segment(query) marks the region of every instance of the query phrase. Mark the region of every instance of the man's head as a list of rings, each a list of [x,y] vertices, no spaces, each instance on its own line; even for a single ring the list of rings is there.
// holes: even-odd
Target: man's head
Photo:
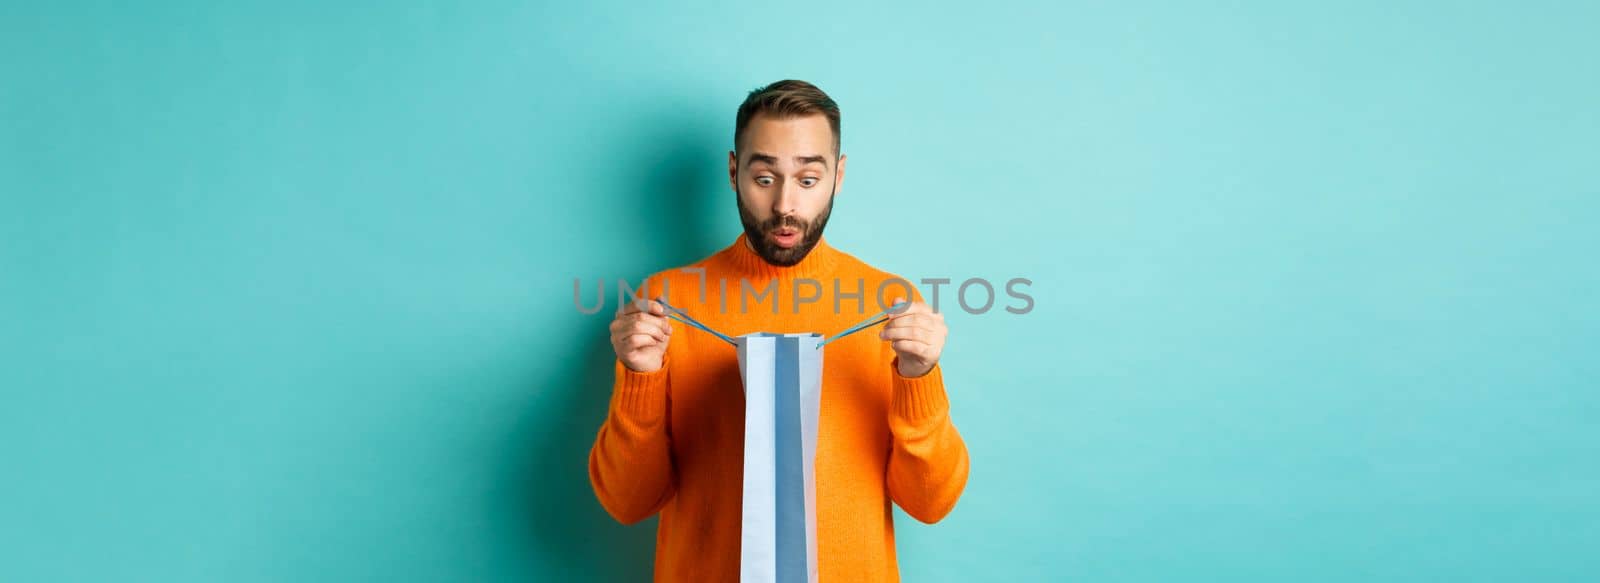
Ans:
[[[742,223],[751,247],[768,263],[785,266],[797,264],[817,245],[831,212],[834,197],[844,178],[846,157],[840,153],[840,115],[838,105],[821,90],[804,81],[782,80],[752,91],[738,110],[733,150],[729,154],[729,173]]]

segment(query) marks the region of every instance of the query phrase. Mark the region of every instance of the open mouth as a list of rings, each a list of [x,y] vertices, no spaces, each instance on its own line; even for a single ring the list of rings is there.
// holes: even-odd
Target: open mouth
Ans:
[[[796,228],[787,226],[778,228],[772,231],[770,236],[773,242],[780,247],[785,248],[792,248],[800,243],[802,235],[802,231]]]

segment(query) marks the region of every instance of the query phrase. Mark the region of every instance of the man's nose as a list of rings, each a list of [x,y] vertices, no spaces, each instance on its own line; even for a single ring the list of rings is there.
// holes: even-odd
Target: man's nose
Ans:
[[[773,210],[776,215],[781,216],[794,214],[797,209],[797,204],[800,197],[799,186],[795,181],[785,181],[780,188],[778,193],[773,202]]]

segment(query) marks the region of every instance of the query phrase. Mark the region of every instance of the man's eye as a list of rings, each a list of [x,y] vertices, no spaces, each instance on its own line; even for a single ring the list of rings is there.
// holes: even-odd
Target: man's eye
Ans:
[[[805,178],[801,180],[803,186],[808,187],[815,185],[819,180],[815,178]]]
[[[772,180],[770,177],[759,177],[754,181],[758,184],[762,186],[767,186],[771,184]]]

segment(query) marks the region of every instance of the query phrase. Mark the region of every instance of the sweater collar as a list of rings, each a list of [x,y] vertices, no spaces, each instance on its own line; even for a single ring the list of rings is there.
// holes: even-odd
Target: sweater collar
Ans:
[[[762,279],[772,278],[787,279],[805,278],[820,279],[831,274],[838,261],[839,252],[828,244],[825,236],[818,239],[817,243],[799,263],[791,266],[781,266],[770,264],[752,249],[747,242],[747,234],[741,233],[732,244],[722,252],[739,275]]]

